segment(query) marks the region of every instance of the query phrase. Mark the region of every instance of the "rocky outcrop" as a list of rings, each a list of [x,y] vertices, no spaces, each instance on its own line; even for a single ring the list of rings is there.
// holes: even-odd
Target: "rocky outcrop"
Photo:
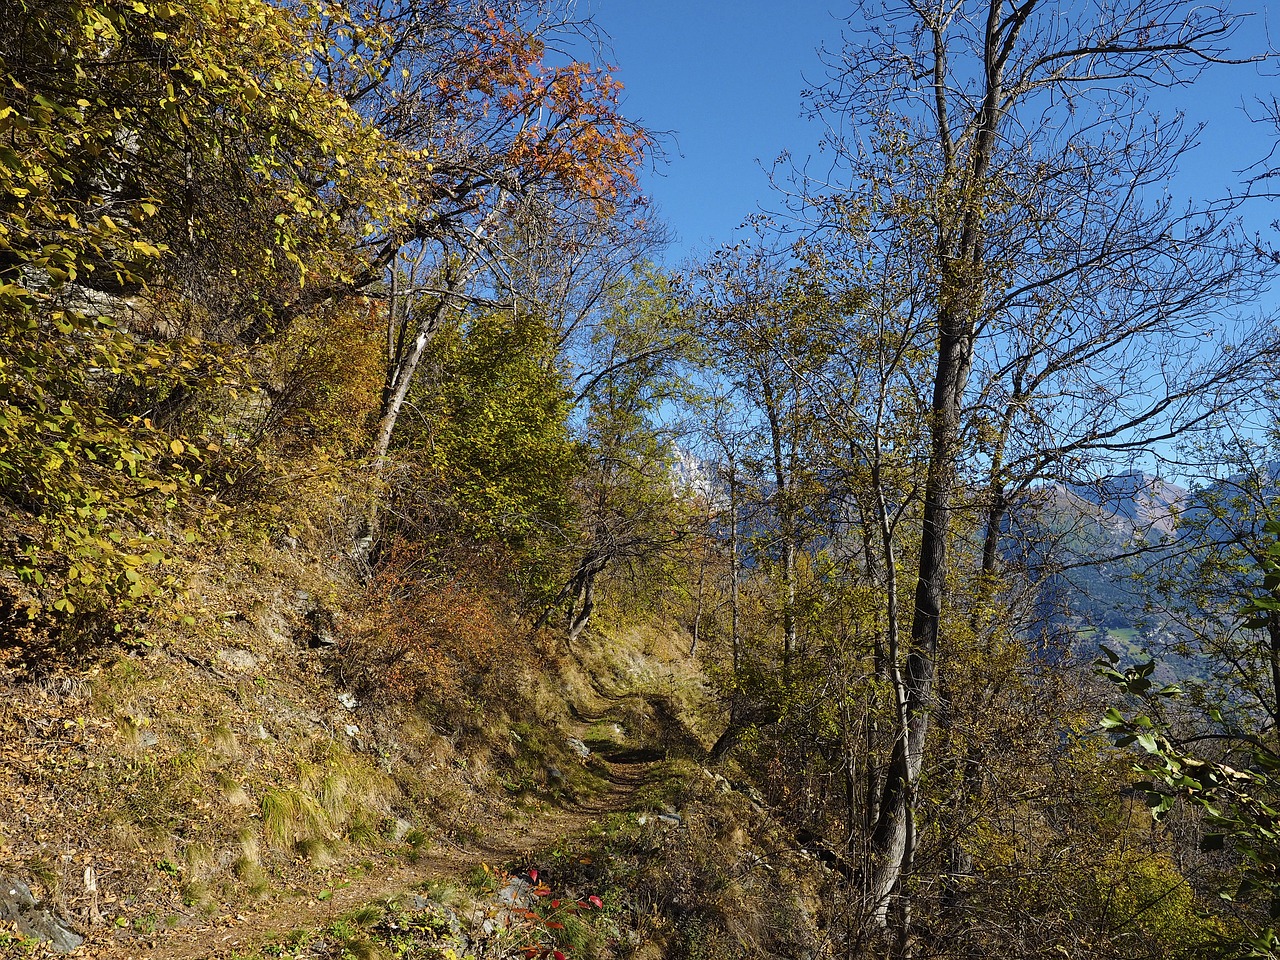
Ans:
[[[23,936],[47,942],[54,951],[61,953],[71,952],[83,944],[83,938],[71,931],[58,920],[51,911],[40,906],[27,886],[14,878],[0,875],[0,923],[13,923]]]

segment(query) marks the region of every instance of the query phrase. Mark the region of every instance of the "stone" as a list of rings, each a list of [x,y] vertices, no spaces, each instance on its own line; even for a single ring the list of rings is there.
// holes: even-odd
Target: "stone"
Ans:
[[[0,876],[0,922],[13,922],[22,935],[48,943],[51,950],[60,953],[69,953],[82,945],[84,939],[64,926],[48,909],[40,907],[28,887],[16,879]]]
[[[505,905],[513,905],[519,907],[528,907],[532,905],[533,900],[531,884],[522,878],[512,877],[507,885],[498,892],[498,901]]]
[[[239,672],[251,672],[258,666],[258,658],[248,651],[242,649],[224,648],[216,651],[215,659],[230,669]]]
[[[138,747],[145,750],[149,750],[155,747],[159,744],[159,737],[156,732],[148,728],[142,728],[137,731],[135,735],[135,742]]]

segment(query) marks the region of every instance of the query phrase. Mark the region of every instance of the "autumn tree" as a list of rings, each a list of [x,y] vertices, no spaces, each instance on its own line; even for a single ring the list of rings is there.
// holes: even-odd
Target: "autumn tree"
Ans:
[[[171,578],[161,567],[165,553],[155,535],[163,515],[190,501],[217,432],[191,408],[243,373],[229,340],[243,342],[270,328],[303,285],[349,273],[355,255],[339,211],[356,205],[374,219],[383,216],[398,155],[338,94],[315,83],[314,61],[328,42],[310,15],[249,0],[212,7],[182,2],[49,4],[25,0],[12,8],[0,49],[0,123],[6,138],[0,153],[0,320],[0,382],[5,401],[3,494],[19,520],[2,566],[34,589],[27,603],[61,610],[103,609],[155,595]]]
[[[695,347],[678,315],[678,303],[671,278],[650,267],[641,267],[612,290],[586,352],[576,356],[576,383],[584,464],[575,484],[579,521],[574,545],[577,555],[563,589],[540,620],[546,623],[553,613],[562,612],[567,640],[572,644],[587,626],[597,603],[598,586],[604,576],[628,567],[634,576],[661,559],[688,535],[688,519],[673,469],[679,430],[671,418],[687,389],[685,373]]]
[[[1260,277],[1240,237],[1213,206],[1183,214],[1156,197],[1150,186],[1165,179],[1190,141],[1176,130],[1143,123],[1146,90],[1189,84],[1208,63],[1225,60],[1237,20],[1220,11],[1173,2],[1136,2],[1066,11],[1040,2],[904,4],[887,12],[861,10],[843,52],[830,56],[831,82],[811,94],[814,113],[827,119],[841,187],[830,177],[803,183],[803,212],[834,233],[849,231],[872,247],[901,232],[913,239],[923,314],[929,325],[927,456],[921,495],[921,538],[908,638],[901,652],[902,708],[883,779],[862,878],[874,917],[888,926],[891,903],[899,904],[898,945],[905,952],[917,792],[938,700],[958,501],[972,479],[961,467],[986,464],[993,483],[989,515],[999,517],[1008,477],[1046,476],[1078,453],[1109,452],[1150,441],[1178,419],[1185,425],[1214,403],[1203,391],[1231,387],[1242,370],[1223,343],[1216,352],[1168,351],[1192,316],[1256,292]],[[1005,445],[1013,420],[1029,435],[1043,422],[1051,439],[1014,471]],[[846,134],[846,119],[871,118],[868,138]],[[1155,341],[1169,363],[1134,361]],[[1195,383],[1195,393],[1157,392],[1156,384],[1179,387]],[[1246,354],[1266,345],[1246,334]]]
[[[398,179],[402,205],[386,217],[364,218],[366,267],[341,288],[320,288],[312,297],[383,286],[387,307],[387,369],[381,409],[372,446],[375,458],[383,457],[429,341],[450,317],[475,300],[518,300],[528,293],[503,280],[516,252],[535,253],[540,243],[555,244],[570,261],[584,248],[582,230],[606,230],[642,203],[634,173],[649,143],[649,136],[623,118],[617,104],[620,87],[609,68],[560,55],[559,47],[593,50],[590,24],[573,21],[565,7],[512,0],[494,3],[404,1],[366,9],[318,69],[330,87],[341,91],[372,127],[413,157]]]
[[[427,351],[424,375],[411,394],[412,408],[393,447],[404,478],[397,478],[394,508],[398,532],[422,544],[428,557],[443,569],[456,564],[465,543],[492,554],[491,567],[507,570],[506,583],[529,609],[544,603],[560,574],[563,550],[576,516],[571,484],[582,467],[582,454],[569,426],[572,396],[557,366],[556,334],[548,321],[529,313],[515,315],[474,310],[440,330]]]
[[[1238,605],[1224,641],[1237,651],[1233,666],[1241,669],[1242,685],[1222,698],[1221,688],[1189,708],[1182,700],[1184,691],[1177,685],[1155,682],[1155,660],[1126,666],[1114,652],[1104,648],[1098,669],[1125,697],[1123,708],[1110,707],[1102,721],[1120,746],[1135,748],[1134,771],[1141,775],[1147,803],[1156,820],[1166,819],[1180,801],[1200,809],[1205,815],[1204,851],[1228,850],[1235,869],[1218,878],[1220,896],[1239,905],[1236,914],[1244,925],[1234,938],[1223,936],[1224,946],[1234,946],[1232,939],[1244,941],[1236,956],[1270,958],[1280,955],[1280,939],[1274,927],[1280,912],[1280,849],[1275,828],[1280,768],[1275,722],[1278,691],[1275,667],[1280,618],[1280,521],[1268,519],[1259,531],[1252,583],[1235,596]],[[1256,644],[1252,653],[1244,653],[1240,635],[1253,635]]]
[[[714,254],[703,268],[703,296],[695,308],[713,358],[713,367],[748,421],[751,434],[737,457],[762,506],[757,526],[768,540],[757,552],[759,560],[776,573],[779,638],[778,658],[784,680],[789,675],[800,643],[800,554],[814,534],[819,465],[814,453],[815,419],[812,398],[812,371],[823,363],[831,347],[818,316],[832,305],[824,296],[820,280],[802,265],[788,265],[788,250],[774,250],[762,242],[752,247],[727,247]]]

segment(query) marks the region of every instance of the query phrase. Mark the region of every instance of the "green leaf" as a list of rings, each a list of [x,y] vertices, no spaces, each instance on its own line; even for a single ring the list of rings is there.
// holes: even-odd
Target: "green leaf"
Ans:
[[[1105,729],[1117,729],[1126,725],[1125,717],[1114,707],[1109,707],[1101,721],[1101,726]]]

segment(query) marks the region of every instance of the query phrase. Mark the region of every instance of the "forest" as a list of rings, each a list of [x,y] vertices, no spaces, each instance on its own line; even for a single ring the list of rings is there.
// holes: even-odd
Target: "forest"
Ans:
[[[626,115],[606,32],[572,0],[5,0],[0,59],[0,790],[0,868],[73,938],[60,942],[0,895],[0,956],[361,958],[1280,958],[1280,329],[1268,306],[1280,266],[1275,228],[1257,229],[1279,169],[1265,156],[1204,201],[1168,189],[1202,133],[1175,108],[1208,72],[1266,68],[1275,53],[1245,53],[1253,12],[1173,0],[906,0],[849,4],[798,107],[822,128],[822,165],[775,164],[772,210],[723,227],[731,242],[673,265],[668,230],[641,184],[676,145]],[[1253,103],[1251,117],[1280,138],[1280,101]],[[442,893],[444,874],[469,871],[469,892]],[[216,946],[219,918],[253,928]]]

